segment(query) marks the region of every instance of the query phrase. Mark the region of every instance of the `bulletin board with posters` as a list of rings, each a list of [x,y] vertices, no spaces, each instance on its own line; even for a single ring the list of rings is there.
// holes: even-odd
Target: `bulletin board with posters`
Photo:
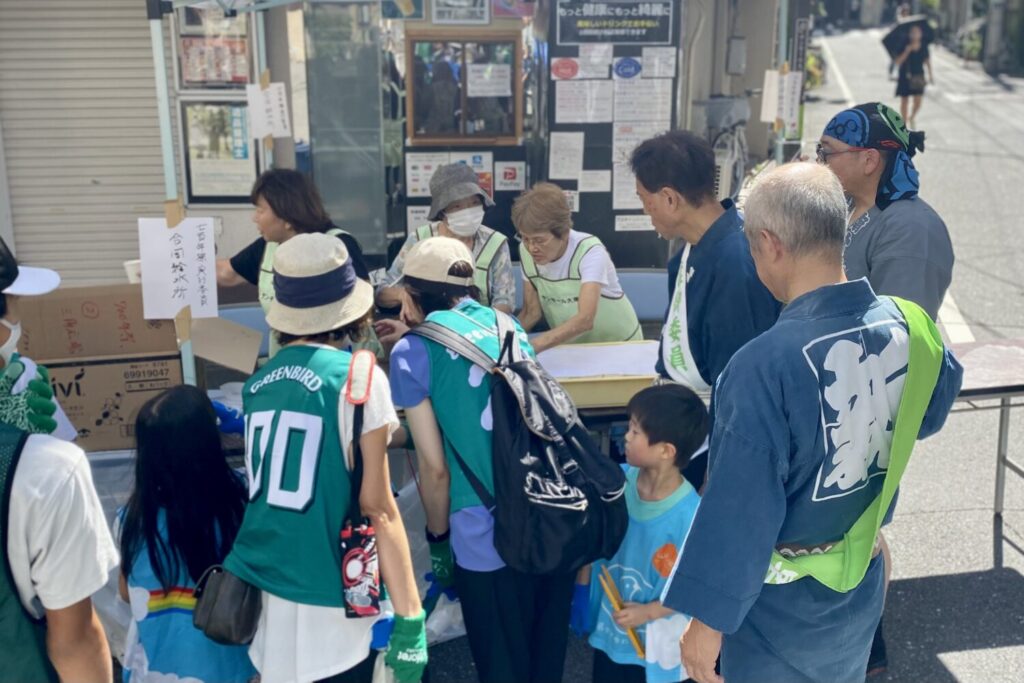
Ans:
[[[667,243],[658,237],[635,192],[635,179],[628,164],[632,151],[641,141],[677,127],[681,61],[680,57],[681,3],[675,0],[552,0],[549,37],[550,66],[547,83],[548,161],[544,176],[564,189],[572,209],[576,229],[597,235],[609,250],[617,267],[665,267],[668,255]]]

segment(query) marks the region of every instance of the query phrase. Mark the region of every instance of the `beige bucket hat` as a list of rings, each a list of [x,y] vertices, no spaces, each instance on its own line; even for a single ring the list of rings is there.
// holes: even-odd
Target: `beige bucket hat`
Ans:
[[[370,285],[356,276],[350,256],[343,242],[334,236],[321,233],[308,233],[294,236],[279,246],[276,251],[273,264],[275,298],[267,315],[267,322],[274,330],[297,336],[315,335],[339,328],[364,316],[373,306],[373,291]]]

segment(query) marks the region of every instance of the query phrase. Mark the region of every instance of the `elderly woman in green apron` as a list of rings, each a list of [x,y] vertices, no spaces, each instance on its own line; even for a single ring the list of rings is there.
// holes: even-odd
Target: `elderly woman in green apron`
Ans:
[[[480,303],[510,314],[516,300],[510,253],[506,237],[482,224],[485,208],[493,206],[493,200],[480,188],[475,170],[464,164],[456,163],[439,167],[430,178],[431,205],[427,223],[411,232],[377,291],[376,300],[378,305],[385,308],[398,308],[402,303],[402,277],[406,258],[414,245],[430,237],[443,236],[458,239],[471,251],[474,259],[474,284],[481,292]]]
[[[229,259],[217,259],[217,283],[223,287],[237,286],[247,282],[257,286],[260,303],[266,314],[274,300],[273,275],[273,258],[278,246],[298,234],[307,233],[324,233],[338,237],[345,244],[357,276],[368,281],[368,274],[359,244],[353,236],[334,225],[324,207],[316,186],[308,176],[298,171],[289,169],[272,169],[263,173],[254,184],[250,197],[255,209],[252,219],[261,236]],[[270,337],[270,356],[274,356],[279,347],[274,336]],[[374,338],[364,343],[372,349],[379,345]]]
[[[642,340],[642,332],[636,313],[620,285],[615,267],[605,247],[597,237],[573,229],[570,210],[562,190],[553,183],[539,183],[517,198],[512,209],[512,219],[522,243],[520,258],[526,281],[524,285],[524,306],[519,316],[524,329],[531,330],[543,317],[550,329],[530,339],[537,352],[565,343],[615,342]]]

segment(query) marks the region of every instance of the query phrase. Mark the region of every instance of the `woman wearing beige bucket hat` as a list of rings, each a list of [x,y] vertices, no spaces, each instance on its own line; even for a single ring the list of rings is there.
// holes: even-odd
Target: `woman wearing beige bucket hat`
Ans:
[[[397,615],[385,660],[401,683],[419,681],[427,658],[424,621],[403,523],[391,492],[386,449],[397,422],[386,375],[376,371],[371,353],[340,350],[367,330],[374,300],[371,286],[357,277],[345,244],[329,234],[307,234],[294,237],[281,245],[274,257],[274,298],[267,319],[283,348],[243,388],[246,435],[246,467],[251,497],[235,543],[224,564],[229,571],[263,591],[263,609],[249,655],[265,682],[321,680],[348,671],[350,681],[370,681],[374,660],[370,649],[375,597],[380,596],[372,559],[373,531],[361,529],[360,521],[364,515],[374,531],[380,571]],[[348,539],[367,538],[362,545]]]
[[[511,314],[515,304],[515,288],[507,237],[483,225],[485,208],[493,206],[493,201],[479,186],[476,172],[466,164],[454,163],[438,167],[430,179],[431,205],[427,223],[410,232],[401,250],[377,290],[377,303],[383,307],[395,307],[401,304],[403,269],[411,249],[418,243],[430,237],[442,236],[457,239],[471,251],[474,264],[473,280],[480,293],[480,303]]]
[[[458,591],[473,660],[481,683],[542,683],[561,680],[574,575],[524,575],[505,565],[494,546],[494,518],[468,480],[458,459],[493,496],[493,424],[490,399],[493,376],[436,342],[417,335],[405,335],[394,346],[390,359],[392,396],[396,405],[404,407],[415,442],[427,519],[427,535],[435,577],[444,588],[453,583]],[[405,264],[403,317],[412,325],[426,320],[454,330],[496,360],[499,350],[496,311],[477,302],[471,254],[462,243],[441,236],[424,240],[411,249]],[[516,324],[521,351],[526,355],[534,356],[524,331]],[[382,329],[389,321],[377,323]]]

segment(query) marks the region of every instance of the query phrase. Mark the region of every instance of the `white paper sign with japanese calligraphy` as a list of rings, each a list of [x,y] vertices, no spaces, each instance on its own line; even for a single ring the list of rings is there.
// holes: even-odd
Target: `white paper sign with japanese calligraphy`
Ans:
[[[215,235],[215,220],[211,218],[186,218],[175,228],[169,229],[164,218],[140,218],[138,222],[144,313],[145,319],[171,319],[186,306],[191,306],[192,318],[218,317],[218,310],[214,243]]]
[[[291,130],[287,95],[284,83],[271,83],[268,88],[263,89],[258,85],[246,85],[246,91],[250,121],[250,131],[253,138],[261,139],[268,135],[275,138],[291,138]]]

